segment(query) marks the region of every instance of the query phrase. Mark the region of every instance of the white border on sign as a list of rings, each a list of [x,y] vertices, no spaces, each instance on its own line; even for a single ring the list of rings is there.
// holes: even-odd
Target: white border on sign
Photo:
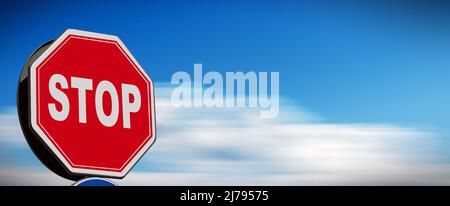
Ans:
[[[72,29],[67,29],[63,34],[54,41],[51,45],[30,67],[30,98],[31,124],[32,128],[45,143],[65,166],[72,174],[90,175],[94,175],[110,177],[123,178],[152,145],[155,141],[156,137],[155,106],[155,99],[153,83],[151,79],[120,39],[116,36],[84,31]],[[151,138],[144,146],[140,145],[140,150],[134,152],[130,158],[134,157],[130,160],[129,160],[120,168],[118,172],[114,171],[107,171],[101,168],[90,167],[93,169],[80,168],[76,168],[69,163],[70,159],[59,151],[50,139],[38,125],[37,118],[37,81],[36,77],[37,67],[70,35],[74,35],[95,38],[115,41],[137,67],[148,81],[150,85],[148,85],[149,99],[148,101],[149,105],[150,118],[152,131],[150,136],[146,138]]]

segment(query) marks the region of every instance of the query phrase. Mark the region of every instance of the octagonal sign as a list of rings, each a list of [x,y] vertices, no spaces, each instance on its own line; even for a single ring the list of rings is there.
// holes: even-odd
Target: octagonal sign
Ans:
[[[152,144],[155,140],[155,117],[153,85],[149,77],[118,37],[114,36],[77,30],[69,29],[53,42],[29,67],[29,81],[30,121],[32,129],[56,158],[71,174],[89,176],[104,176],[120,178],[124,177],[127,173]]]

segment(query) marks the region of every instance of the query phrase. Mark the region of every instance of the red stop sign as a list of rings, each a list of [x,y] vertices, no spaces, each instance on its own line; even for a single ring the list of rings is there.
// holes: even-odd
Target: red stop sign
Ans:
[[[69,29],[51,44],[48,48],[30,67],[30,117],[31,127],[65,167],[69,171],[73,174],[86,175],[96,175],[123,178],[127,173],[152,144],[155,140],[155,117],[153,85],[149,77],[118,37],[114,36]]]

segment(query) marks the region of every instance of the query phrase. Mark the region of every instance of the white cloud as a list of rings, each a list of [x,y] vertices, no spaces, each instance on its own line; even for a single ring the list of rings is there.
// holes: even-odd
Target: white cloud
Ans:
[[[17,115],[17,114],[14,108],[5,108],[0,115],[0,144],[19,143],[26,143],[25,139],[23,137],[19,122]]]
[[[69,186],[73,184],[73,181],[67,180],[56,175],[49,171],[41,170],[36,170],[32,167],[28,168],[4,168],[0,169],[0,185],[5,186],[39,186],[43,185],[48,186],[56,186],[60,185],[65,186]]]
[[[280,116],[276,119],[260,119],[258,109],[232,108],[175,108],[170,103],[170,87],[158,85],[157,91],[157,114],[158,136],[155,144],[132,172],[122,180],[114,180],[121,185],[342,185],[382,185],[411,184],[415,185],[430,184],[450,184],[450,166],[436,163],[436,154],[427,152],[426,147],[433,147],[431,143],[435,138],[435,132],[421,129],[404,127],[388,124],[333,124],[320,122],[320,117],[283,99],[280,108]],[[35,170],[31,168],[14,168],[14,164],[0,170],[0,184],[57,184],[68,185],[69,183],[45,170]],[[22,138],[17,122],[4,115],[0,115],[0,144],[13,144],[10,139]],[[31,173],[19,172],[28,169]],[[31,178],[35,175],[40,178]]]

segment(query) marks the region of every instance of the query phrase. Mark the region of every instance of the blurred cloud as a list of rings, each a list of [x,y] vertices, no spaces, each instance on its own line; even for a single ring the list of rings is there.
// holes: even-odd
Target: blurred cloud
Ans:
[[[446,185],[450,184],[450,165],[438,162],[438,154],[433,152],[434,142],[437,131],[406,127],[389,124],[340,124],[324,123],[320,116],[285,99],[281,99],[280,114],[276,119],[260,119],[259,110],[254,108],[175,108],[170,103],[171,86],[157,83],[156,99],[158,136],[155,144],[127,177],[121,180],[113,180],[122,185]],[[19,166],[11,161],[5,162],[2,157],[0,164],[0,185],[70,185],[71,182],[54,175],[39,163],[32,162],[26,166]],[[29,150],[27,147],[10,147],[26,144],[19,127],[17,116],[14,112],[4,112],[0,116],[0,147],[9,152],[8,157],[13,159],[19,154]],[[30,159],[36,158],[29,151]]]
[[[11,107],[9,108],[5,108],[1,110],[0,117],[0,143],[1,145],[18,142],[19,143],[26,143],[25,139],[23,137],[18,118],[15,108]]]

